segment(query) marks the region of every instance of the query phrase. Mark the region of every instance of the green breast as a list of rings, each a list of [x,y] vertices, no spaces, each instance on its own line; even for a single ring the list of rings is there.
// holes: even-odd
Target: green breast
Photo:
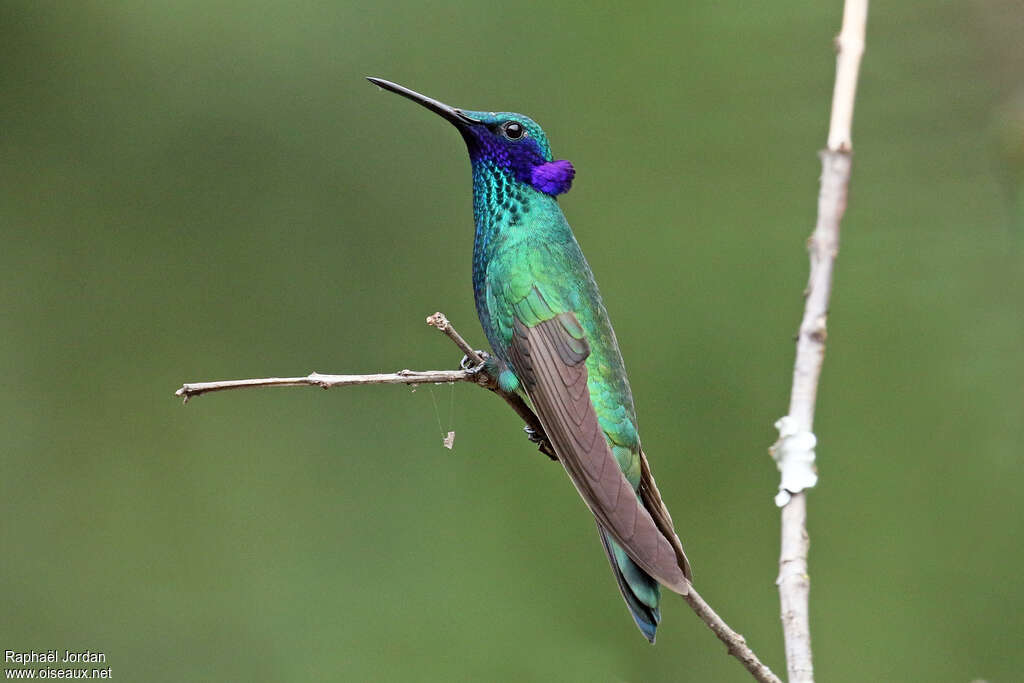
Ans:
[[[508,362],[508,349],[515,319],[530,327],[564,312],[574,313],[591,350],[587,361],[589,393],[601,426],[627,478],[635,485],[639,480],[639,442],[634,405],[623,362],[610,321],[591,271],[556,201],[540,192],[529,198],[531,210],[514,223],[508,222],[492,235],[489,243],[492,251],[482,273],[485,286],[484,302],[494,332],[492,342],[499,357]]]

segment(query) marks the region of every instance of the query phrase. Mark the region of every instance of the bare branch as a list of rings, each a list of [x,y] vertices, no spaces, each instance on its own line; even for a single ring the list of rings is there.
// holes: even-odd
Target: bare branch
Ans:
[[[485,366],[486,355],[474,350],[457,331],[443,313],[437,312],[426,319],[427,324],[444,333],[465,354],[469,364],[461,370],[445,370],[417,371],[405,369],[394,373],[346,375],[330,375],[314,372],[304,377],[268,378],[186,383],[174,393],[186,403],[192,398],[203,394],[229,390],[262,387],[316,386],[325,389],[334,387],[379,384],[418,384],[472,382],[490,390],[501,397],[526,424],[525,430],[530,440],[538,445],[538,450],[552,459],[557,459],[554,451],[537,416],[521,396],[517,393],[504,391]]]
[[[186,383],[174,393],[182,397],[184,402],[202,394],[235,389],[265,387],[317,386],[326,389],[334,387],[379,384],[400,384],[447,383],[478,380],[467,370],[447,371],[415,371],[406,369],[395,373],[379,374],[341,375],[323,374],[314,372],[304,377],[249,379]]]
[[[437,312],[426,319],[427,324],[444,333],[466,354],[466,358],[474,364],[473,372],[479,384],[500,396],[517,414],[526,424],[524,430],[532,442],[538,444],[538,450],[553,460],[557,460],[554,449],[546,435],[538,417],[519,394],[501,389],[496,379],[486,368],[486,355],[473,349],[458,332],[443,313]]]
[[[846,207],[851,167],[853,109],[860,62],[864,49],[868,1],[864,0],[845,0],[842,30],[837,39],[837,68],[827,149],[821,152],[822,170],[816,227],[808,242],[810,269],[804,312],[798,336],[787,428],[789,432],[808,436],[804,441],[812,449],[815,442],[812,432],[817,389],[825,352],[826,325],[833,279],[834,262],[838,252],[840,223]],[[778,583],[789,683],[814,683],[809,620],[809,578],[807,561],[809,542],[806,526],[806,498],[801,489],[781,492],[781,544]],[[808,450],[808,457],[813,460],[813,450]]]
[[[865,40],[868,0],[846,0],[841,30],[835,41],[837,52],[837,65],[827,146],[829,150],[839,152],[852,152],[852,125],[855,97],[860,63],[865,47]]]
[[[727,647],[728,654],[738,659],[746,669],[750,672],[754,679],[763,683],[781,683],[780,679],[765,665],[759,660],[754,652],[747,645],[744,637],[730,628],[722,619],[703,599],[691,585],[687,595],[683,597],[697,615]]]
[[[466,355],[468,361],[473,364],[470,368],[459,370],[417,371],[407,370],[386,374],[328,375],[314,372],[304,377],[272,378],[186,383],[174,393],[187,403],[190,398],[211,392],[258,387],[299,386],[314,386],[324,388],[378,384],[410,384],[472,382],[497,394],[525,421],[527,434],[541,452],[556,461],[557,457],[536,415],[519,394],[503,390],[486,366],[487,354],[474,350],[441,312],[427,318],[426,322],[448,336]],[[763,664],[746,644],[745,639],[726,624],[691,586],[688,595],[683,597],[697,615],[727,647],[729,654],[737,658],[756,680],[766,683],[780,683],[779,679]]]
[[[485,359],[465,341],[465,340],[456,330],[444,314],[440,312],[437,312],[426,319],[427,324],[434,327],[448,336],[466,355],[469,360],[476,366],[482,365]]]

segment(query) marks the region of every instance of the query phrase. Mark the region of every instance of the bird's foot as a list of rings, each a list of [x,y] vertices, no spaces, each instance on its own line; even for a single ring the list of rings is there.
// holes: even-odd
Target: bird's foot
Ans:
[[[523,427],[523,431],[525,432],[528,439],[531,442],[539,445],[545,441],[545,437],[529,426],[528,425]]]
[[[476,350],[476,354],[484,361],[477,364],[465,354],[460,362],[460,368],[469,374],[474,375],[485,369],[489,355],[488,353],[482,350]]]
[[[523,429],[531,443],[538,445],[540,452],[548,456],[553,461],[557,461],[558,458],[549,442],[543,432],[539,432],[528,425],[523,427]]]

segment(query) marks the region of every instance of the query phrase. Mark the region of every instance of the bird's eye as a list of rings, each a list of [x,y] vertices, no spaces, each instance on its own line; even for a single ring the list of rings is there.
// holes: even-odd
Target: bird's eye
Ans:
[[[526,131],[522,125],[516,121],[510,121],[502,125],[501,129],[504,136],[511,140],[515,140],[524,136]]]

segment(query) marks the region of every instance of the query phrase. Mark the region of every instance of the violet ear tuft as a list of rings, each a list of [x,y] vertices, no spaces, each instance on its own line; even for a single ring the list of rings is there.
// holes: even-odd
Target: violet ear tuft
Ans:
[[[564,193],[570,189],[575,173],[572,163],[566,160],[557,160],[534,166],[531,171],[531,185],[540,191],[550,195],[556,195]]]

